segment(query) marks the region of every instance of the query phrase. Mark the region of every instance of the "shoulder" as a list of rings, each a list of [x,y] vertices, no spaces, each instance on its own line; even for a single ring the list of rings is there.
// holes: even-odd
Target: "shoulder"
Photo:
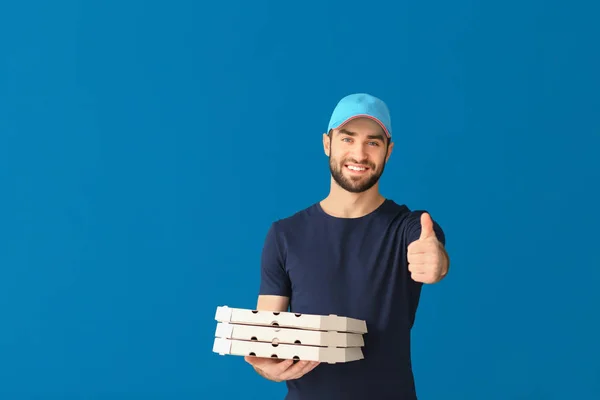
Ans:
[[[315,203],[291,214],[287,216],[276,219],[271,223],[271,229],[275,230],[279,232],[287,232],[295,230],[311,221],[320,216],[318,206],[319,205]]]
[[[412,224],[420,219],[420,215],[425,211],[423,210],[412,210],[407,204],[398,203],[391,199],[387,199],[383,206],[381,213],[386,220],[392,220],[395,222],[396,226],[403,229]]]
[[[318,217],[318,210],[315,205],[311,205],[290,215],[272,220],[268,227],[265,239],[265,247],[275,249],[280,256],[285,259],[289,249],[290,243],[293,243],[295,238],[304,238],[313,236],[307,233],[314,224],[315,217]]]
[[[285,249],[290,236],[296,234],[300,234],[307,228],[305,227],[312,225],[309,223],[315,212],[315,205],[311,205],[290,215],[274,219],[268,225],[266,236],[266,241],[277,243],[277,246],[281,249]]]
[[[435,216],[428,209],[412,209],[408,206],[404,204],[398,204],[392,200],[388,200],[387,204],[386,212],[396,220],[398,232],[405,237],[409,243],[415,240],[420,236],[421,230],[421,218],[424,213],[429,214],[434,224],[434,229],[438,238],[445,244],[445,233]]]

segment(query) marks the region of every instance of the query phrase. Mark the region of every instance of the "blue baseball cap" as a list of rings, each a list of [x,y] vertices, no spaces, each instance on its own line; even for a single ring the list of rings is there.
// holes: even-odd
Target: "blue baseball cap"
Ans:
[[[391,126],[391,119],[389,110],[386,104],[378,98],[366,93],[355,93],[342,98],[338,103],[333,111],[329,122],[328,131],[332,129],[336,129],[353,119],[358,118],[370,118],[379,124],[386,134],[388,138],[391,138],[392,131]]]

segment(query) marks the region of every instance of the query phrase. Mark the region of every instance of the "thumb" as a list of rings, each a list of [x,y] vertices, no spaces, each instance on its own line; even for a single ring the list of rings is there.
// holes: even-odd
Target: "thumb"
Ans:
[[[429,214],[424,212],[421,216],[421,234],[419,239],[421,240],[432,237],[436,237],[435,233],[433,229],[433,222]]]

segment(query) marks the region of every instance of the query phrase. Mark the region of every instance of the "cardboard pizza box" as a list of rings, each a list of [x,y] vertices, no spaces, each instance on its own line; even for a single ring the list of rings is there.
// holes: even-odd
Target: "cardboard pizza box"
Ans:
[[[291,328],[322,331],[330,331],[362,334],[367,333],[367,327],[365,321],[358,319],[333,315],[320,315],[285,312],[255,310],[236,308],[231,308],[227,306],[219,306],[216,311],[215,318],[218,322],[225,322],[236,324],[267,326],[275,326],[283,328]]]
[[[291,328],[272,327],[268,326],[245,325],[233,324],[225,322],[218,322],[214,336],[222,338],[250,341],[266,342],[276,344],[296,344],[316,346],[343,347],[360,347],[364,346],[364,340],[362,334],[338,332],[331,332]]]
[[[216,337],[213,346],[213,352],[223,355],[252,356],[267,358],[287,359],[317,361],[330,364],[351,362],[363,359],[364,357],[361,347],[340,348],[336,347],[322,347],[292,344],[276,344],[253,341],[247,341]]]

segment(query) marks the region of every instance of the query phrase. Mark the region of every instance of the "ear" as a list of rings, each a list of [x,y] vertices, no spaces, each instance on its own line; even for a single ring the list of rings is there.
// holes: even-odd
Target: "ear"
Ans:
[[[327,133],[324,133],[323,136],[323,144],[325,155],[327,155],[329,158],[330,152],[330,138]]]
[[[385,162],[387,163],[392,153],[394,145],[394,142],[391,142],[388,147],[388,150]]]

